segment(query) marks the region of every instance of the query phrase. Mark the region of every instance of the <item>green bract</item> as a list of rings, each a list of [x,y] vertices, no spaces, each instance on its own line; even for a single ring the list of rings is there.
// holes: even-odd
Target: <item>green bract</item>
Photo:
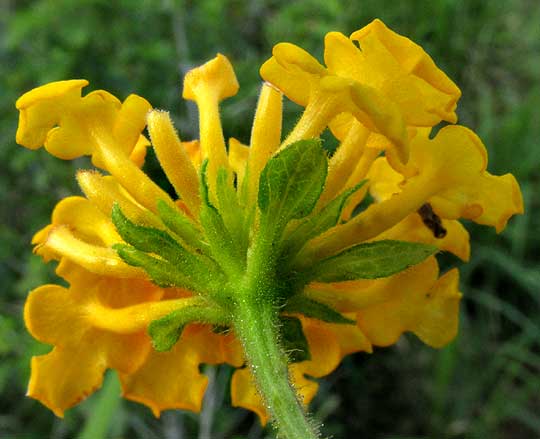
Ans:
[[[200,304],[179,309],[159,319],[155,320],[149,325],[148,332],[152,339],[152,344],[157,351],[169,351],[176,343],[186,325],[196,320],[200,322],[222,325],[229,323],[219,308],[213,307],[202,300]]]
[[[316,237],[337,224],[341,217],[342,213],[350,198],[354,194],[363,187],[366,182],[365,180],[352,188],[344,192],[329,203],[319,212],[307,218],[291,231],[286,237],[284,245],[283,254],[288,258],[293,258],[309,240]]]
[[[271,159],[261,173],[259,187],[258,204],[262,217],[267,221],[283,227],[291,220],[303,218],[312,211],[321,194],[327,174],[328,163],[326,154],[318,140],[303,140],[290,145]]]
[[[335,256],[323,260],[307,271],[303,276],[306,283],[311,281],[334,282],[347,281],[359,279],[375,279],[392,275],[421,262],[438,251],[437,247],[424,244],[401,241],[384,240],[355,246]]]

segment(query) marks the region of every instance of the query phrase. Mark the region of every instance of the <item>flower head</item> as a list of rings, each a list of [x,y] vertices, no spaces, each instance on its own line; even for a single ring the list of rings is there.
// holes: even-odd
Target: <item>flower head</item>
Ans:
[[[219,102],[237,93],[238,85],[231,63],[222,54],[185,75],[183,98],[195,101],[199,109],[200,139],[182,142],[165,111],[151,109],[149,102],[134,94],[122,102],[103,90],[81,95],[87,80],[54,82],[28,92],[16,102],[21,115],[16,141],[31,150],[43,146],[52,154],[65,160],[87,155],[99,170],[79,171],[77,178],[85,197],[67,197],[55,207],[51,223],[34,236],[35,251],[46,260],[59,260],[57,273],[68,281],[69,288],[46,284],[30,293],[25,309],[26,326],[37,339],[55,346],[50,353],[33,359],[29,394],[60,415],[99,386],[105,368],[118,370],[126,398],[148,405],[156,415],[168,408],[199,410],[207,381],[198,365],[227,363],[237,368],[232,380],[232,403],[254,410],[264,423],[270,415],[281,425],[265,362],[291,381],[306,405],[318,391],[315,380],[333,371],[346,354],[394,344],[404,332],[412,332],[429,345],[440,348],[457,335],[459,297],[457,268],[440,275],[435,253],[447,250],[467,262],[469,255],[469,235],[459,221],[461,217],[502,230],[511,216],[523,211],[520,189],[513,175],[495,176],[487,171],[487,151],[478,137],[467,128],[450,124],[431,136],[431,129],[442,121],[455,123],[459,89],[418,45],[386,28],[378,19],[348,38],[334,31],[325,37],[325,67],[303,49],[287,43],[278,44],[261,70],[263,80],[248,146],[229,138],[227,149],[219,114]],[[141,170],[147,146],[153,149],[177,196],[169,195]],[[306,108],[295,128],[282,140],[282,94]],[[328,126],[341,143],[330,159],[316,138]]]

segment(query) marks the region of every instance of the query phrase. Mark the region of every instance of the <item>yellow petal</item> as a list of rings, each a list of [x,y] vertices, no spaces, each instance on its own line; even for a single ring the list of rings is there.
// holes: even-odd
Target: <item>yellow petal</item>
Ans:
[[[96,171],[78,171],[76,177],[80,187],[88,199],[102,212],[109,218],[112,212],[112,208],[115,203],[119,205],[123,213],[134,222],[155,227],[160,227],[160,223],[157,217],[134,200],[129,194],[118,182],[113,176],[104,176]]]
[[[41,246],[45,242],[51,231],[55,226],[49,224],[35,233],[32,239],[31,243],[35,246],[32,252],[38,254],[43,258],[44,262],[48,262],[57,258],[57,254],[51,249]]]
[[[36,142],[43,142],[45,147],[51,154],[64,159],[71,159],[84,155],[91,155],[93,163],[97,166],[107,170],[116,177],[125,188],[143,205],[152,210],[156,209],[155,203],[159,198],[174,205],[166,193],[148,178],[130,158],[144,128],[146,115],[151,106],[142,98],[131,94],[122,104],[112,94],[99,90],[80,98],[80,88],[87,83],[79,81],[70,84],[62,83],[51,84],[43,89],[37,89],[22,97],[18,105],[21,111],[21,140],[31,135],[27,131],[35,129],[31,142],[21,141],[33,148],[39,147]],[[26,120],[31,114],[33,122],[29,125]]]
[[[319,204],[323,206],[341,192],[345,184],[353,172],[358,162],[361,158],[364,152],[366,141],[369,135],[369,131],[364,126],[355,120],[351,125],[346,135],[329,162],[328,173],[324,189],[319,200]]]
[[[425,305],[425,309],[421,316],[413,327],[412,331],[425,343],[436,348],[442,347],[454,339],[458,332],[459,302],[461,298],[461,294],[458,289],[459,287],[459,273],[457,269],[452,269],[439,278],[426,295],[425,301],[430,303]]]
[[[200,98],[200,94],[210,90],[219,101],[235,95],[238,91],[239,86],[232,66],[227,58],[221,54],[217,54],[215,58],[201,66],[191,70],[187,73],[184,81],[183,98],[196,101]]]
[[[122,241],[115,228],[110,218],[101,212],[95,205],[85,198],[76,196],[72,196],[62,200],[55,206],[52,216],[52,225],[67,225],[75,235],[85,240],[92,242],[98,239],[103,245],[108,246]]]
[[[94,154],[98,151],[98,145],[92,131],[98,128],[112,134],[115,119],[121,107],[121,102],[108,92],[99,90],[90,93],[77,101],[75,101],[60,114],[60,119],[57,126],[51,129],[47,134],[44,145],[47,151],[58,158],[69,160],[85,155],[92,155],[95,164],[106,169],[106,165]],[[113,148],[122,149],[118,144],[114,144]]]
[[[324,42],[325,43],[324,60],[329,72],[335,75],[357,80],[360,82],[365,82],[363,70],[365,63],[363,54],[351,40],[339,32],[330,32],[326,34]]]
[[[69,80],[63,81],[53,82],[34,89],[26,93],[17,100],[16,107],[20,111],[19,120],[19,124],[16,136],[17,143],[31,149],[37,149],[43,145],[48,132],[57,125],[64,111],[80,98],[82,88],[89,84],[87,80]]]
[[[113,129],[113,136],[120,146],[125,151],[126,155],[130,155],[138,142],[142,132],[146,125],[146,118],[148,113],[151,109],[150,103],[140,96],[132,94],[125,99],[115,119]]]
[[[273,47],[273,56],[261,68],[261,77],[277,88],[290,99],[301,105],[306,106],[306,110],[294,129],[282,143],[282,148],[299,140],[318,137],[330,120],[340,112],[336,107],[336,101],[328,102],[328,96],[321,96],[320,89],[320,81],[326,74],[324,67],[308,53],[299,47],[288,43],[280,43]]]
[[[328,375],[338,366],[344,356],[350,353],[361,351],[371,352],[371,344],[361,330],[353,325],[333,324],[313,319],[305,318],[301,318],[303,329],[310,349],[311,359],[306,361],[292,364],[303,374],[318,378]]]
[[[348,354],[363,351],[363,352],[372,353],[373,351],[371,343],[364,333],[360,329],[360,328],[354,325],[332,324],[327,324],[332,331],[340,347],[341,355],[342,358]],[[354,320],[354,313],[345,314],[345,316]]]
[[[55,270],[56,274],[63,279],[70,285],[90,285],[94,283],[97,276],[82,267],[74,262],[66,258],[62,258],[58,264]]]
[[[200,142],[197,140],[191,140],[193,141],[181,142],[196,169],[199,169],[202,162],[202,155],[200,146]]]
[[[148,128],[156,154],[161,165],[169,180],[177,193],[186,204],[194,216],[198,216],[198,212],[200,205],[200,201],[198,183],[198,175],[196,170],[181,142],[171,121],[169,114],[166,112],[153,110],[148,116]]]
[[[358,312],[358,325],[374,345],[387,346],[396,342],[403,332],[410,331],[416,334],[427,344],[434,347],[442,347],[453,339],[457,332],[459,305],[461,294],[458,290],[458,273],[456,269],[452,270],[437,280],[438,269],[435,260],[431,258],[420,266],[426,267],[423,274],[420,269],[415,270],[416,280],[414,287],[410,289],[401,288],[393,291],[387,301],[369,306]],[[422,277],[417,276],[422,273]]]
[[[418,135],[413,139],[414,147],[412,147],[411,164],[419,169],[421,174],[432,175],[431,179],[439,189],[430,200],[435,212],[443,218],[454,219],[461,217],[474,220],[478,223],[495,226],[498,232],[502,230],[511,216],[523,212],[523,203],[519,186],[512,175],[494,176],[486,171],[487,163],[487,154],[484,145],[475,133],[463,126],[449,126],[440,130],[433,140]]]
[[[264,404],[256,389],[257,389],[253,376],[248,367],[242,369],[238,369],[233,373],[231,381],[231,404],[235,407],[242,407],[251,411],[257,414],[261,423],[264,427],[269,420],[269,416],[264,406]]]
[[[60,258],[65,257],[69,259],[88,270],[94,273],[104,275],[115,276],[123,278],[141,278],[145,279],[147,276],[143,270],[139,268],[130,266],[121,260],[116,251],[111,248],[94,245],[83,241],[74,236],[65,226],[57,226],[50,230],[46,240],[42,245],[37,247],[35,251],[39,254],[53,252]]]
[[[353,172],[346,181],[345,185],[343,186],[343,190],[352,188],[365,179],[371,165],[381,151],[373,148],[366,148],[362,156],[356,165]],[[368,185],[364,185],[361,189],[351,196],[347,204],[344,208],[342,214],[342,219],[348,221],[351,217],[356,207],[364,198],[368,190]]]
[[[350,130],[355,119],[351,114],[347,113],[340,113],[330,121],[329,126],[328,126],[333,135],[340,141],[343,142],[348,134]]]
[[[315,377],[322,377],[332,372],[338,365],[341,359],[341,352],[340,347],[336,338],[332,331],[328,329],[327,324],[313,319],[302,318],[302,327],[310,348],[311,359],[297,364],[297,367],[301,369],[303,373]]]
[[[395,103],[371,86],[346,77],[331,74],[308,53],[297,46],[287,43],[280,43],[273,48],[273,57],[260,69],[263,78],[274,85],[292,100],[307,107],[301,119],[283,143],[282,148],[300,139],[317,137],[333,118],[343,112],[352,113],[356,119],[371,130],[379,132],[387,137],[395,147],[401,161],[406,164],[408,157],[407,138],[405,125],[401,114]]]
[[[282,113],[282,95],[278,90],[268,83],[264,83],[262,86],[255,115],[251,134],[250,147],[248,162],[248,198],[252,204],[256,198],[259,178],[260,173],[273,153],[278,150],[281,139]]]
[[[231,64],[225,56],[218,54],[214,59],[199,67],[188,72],[184,80],[183,98],[196,101],[199,111],[199,120],[201,151],[203,159],[209,158],[208,176],[209,186],[213,192],[218,168],[226,167],[228,163],[219,113],[219,102],[224,99],[235,95],[238,90],[238,83]]]
[[[352,112],[356,118],[369,127],[370,122],[374,125],[375,129],[371,128],[372,130],[382,134],[391,141],[399,158],[402,163],[407,163],[409,155],[408,138],[405,123],[402,114],[394,103],[370,87],[354,83],[351,89],[351,97],[358,110]],[[367,120],[364,115],[368,116]]]
[[[113,368],[125,373],[132,372],[139,367],[150,349],[150,344],[145,334],[119,335],[89,330],[77,343],[64,347],[56,347],[48,354],[32,358],[31,375],[27,395],[40,401],[49,408],[58,416],[63,417],[63,412],[83,400],[101,386],[103,375],[106,368]]]
[[[231,168],[237,176],[236,188],[242,188],[244,178],[249,155],[251,151],[249,147],[243,144],[235,138],[229,138],[229,150],[228,155],[229,163]]]
[[[103,353],[108,368],[112,368],[122,373],[132,373],[139,368],[152,348],[147,336],[144,331],[130,334],[120,334],[107,331],[97,331],[92,337],[93,341],[101,346],[104,352]]]
[[[435,64],[431,58],[421,47],[410,40],[390,30],[380,20],[376,19],[368,25],[351,35],[351,39],[359,42],[364,59],[358,68],[363,73],[360,80],[380,88],[386,94],[394,98],[408,119],[408,124],[422,126],[433,126],[442,120],[454,123],[458,120],[455,111],[456,105],[461,93],[459,89]]]
[[[325,69],[316,59],[303,49],[293,44],[287,43],[280,43],[275,45],[272,52],[277,61],[288,70],[305,72],[309,74],[320,75],[325,75]]]
[[[144,165],[147,149],[150,144],[149,140],[145,136],[141,135],[136,143],[134,148],[130,155],[130,160],[134,163],[140,168]]]
[[[46,355],[32,358],[32,373],[28,395],[39,400],[54,411],[58,416],[62,416],[64,410],[74,405],[94,391],[101,384],[103,372],[107,368],[114,368],[124,373],[131,373],[139,367],[150,349],[150,344],[143,327],[130,334],[121,334],[97,328],[94,324],[95,317],[103,319],[103,315],[93,316],[92,312],[109,310],[118,307],[113,323],[121,325],[122,307],[131,305],[145,301],[159,299],[161,291],[151,284],[138,281],[124,280],[95,276],[73,265],[69,278],[71,285],[70,290],[56,285],[47,285],[37,288],[29,294],[24,311],[25,323],[31,334],[38,340],[55,345],[53,351]]]
[[[168,307],[166,302],[155,302],[162,294],[161,290],[149,282],[131,279],[127,280],[98,276],[88,273],[80,273],[81,268],[71,267],[80,272],[69,278],[71,285],[69,289],[56,285],[44,285],[32,291],[29,295],[24,308],[25,323],[30,333],[37,339],[43,342],[65,347],[78,344],[89,330],[106,329],[112,332],[129,334],[144,331],[150,321],[180,307],[154,311],[152,308]],[[131,331],[125,328],[131,326]]]
[[[151,211],[156,212],[157,208],[156,204],[158,200],[162,200],[175,207],[174,203],[167,193],[163,190],[146,175],[130,158],[117,148],[109,146],[115,142],[108,137],[107,133],[101,133],[99,139],[98,154],[94,155],[99,158],[99,162],[104,164],[103,167],[109,171],[137,202]]]
[[[214,332],[211,325],[195,324],[190,324],[184,331],[183,337],[190,343],[198,348],[198,353],[201,363],[214,365],[224,363],[239,367],[244,363],[243,351],[241,345],[232,332],[221,334]]]
[[[386,157],[378,157],[373,163],[369,170],[367,177],[369,180],[369,193],[379,202],[389,199],[395,194],[396,194],[402,191],[401,184],[405,178],[401,174],[392,169],[387,160]]]
[[[28,396],[38,400],[54,412],[58,417],[63,417],[64,411],[82,401],[100,387],[106,366],[104,359],[97,356],[83,344],[68,351],[56,348],[49,354],[33,357],[31,364],[31,375],[27,393]]]
[[[519,185],[513,175],[509,174],[497,177],[485,171],[482,177],[466,188],[456,191],[451,189],[432,198],[431,202],[435,212],[446,218],[463,218],[470,219],[479,224],[494,226],[497,232],[501,232],[505,228],[509,218],[516,214],[522,214],[524,210],[522,197]]]
[[[311,92],[310,82],[311,78],[309,74],[299,71],[289,71],[278,62],[275,57],[270,57],[261,67],[260,74],[263,79],[274,86],[294,102],[305,107],[308,104]]]
[[[84,321],[84,310],[75,303],[74,299],[67,289],[57,285],[44,285],[30,292],[24,308],[24,316],[26,327],[33,337],[43,342],[51,344],[56,344],[61,341],[66,345],[76,345],[83,337],[91,326]],[[74,325],[73,322],[80,322],[80,324]]]
[[[206,376],[200,373],[199,368],[202,362],[217,363],[225,361],[221,356],[219,335],[214,334],[207,328],[202,331],[187,327],[178,343],[168,352],[151,351],[145,362],[135,373],[127,375],[120,375],[125,398],[145,404],[151,409],[155,416],[159,417],[161,411],[168,409],[183,409],[198,412],[201,408],[202,401],[208,380]]]

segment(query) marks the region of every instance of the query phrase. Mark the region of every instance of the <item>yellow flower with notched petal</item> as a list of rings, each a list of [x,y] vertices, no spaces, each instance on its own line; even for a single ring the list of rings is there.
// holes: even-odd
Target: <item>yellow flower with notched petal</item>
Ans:
[[[428,254],[386,275],[316,277],[315,271],[354,248],[369,248],[396,240],[427,244],[469,260],[469,235],[459,221],[461,217],[502,230],[511,216],[523,211],[519,185],[510,173],[501,177],[488,173],[486,148],[472,131],[462,126],[447,126],[430,139],[430,128],[443,120],[455,124],[459,90],[420,47],[376,21],[347,37],[333,31],[325,39],[325,67],[305,51],[288,43],[278,44],[260,72],[266,81],[262,86],[248,146],[235,139],[224,140],[218,104],[239,90],[231,64],[222,54],[186,75],[183,96],[199,106],[199,140],[181,141],[166,111],[152,110],[147,100],[132,94],[123,103],[103,90],[81,95],[86,80],[59,81],[29,91],[16,102],[21,115],[16,141],[31,150],[43,146],[52,154],[65,160],[88,155],[99,170],[78,171],[77,178],[85,197],[68,197],[57,204],[50,224],[34,235],[35,251],[46,260],[59,260],[57,273],[69,282],[69,288],[46,284],[30,293],[25,309],[26,326],[37,339],[54,346],[50,353],[33,359],[29,393],[59,415],[99,387],[105,368],[118,370],[125,397],[148,405],[156,416],[170,407],[199,411],[207,381],[199,369],[200,363],[227,363],[237,368],[231,381],[232,403],[255,411],[264,423],[277,413],[264,389],[249,339],[235,319],[235,308],[243,303],[242,291],[261,286],[276,294],[268,303],[270,311],[297,324],[293,341],[303,343],[307,355],[288,364],[288,375],[305,405],[317,394],[316,379],[331,373],[345,355],[395,343],[403,332],[412,332],[429,345],[440,348],[455,337],[458,327],[459,289],[457,268],[440,275],[436,258]],[[268,166],[302,144],[296,141],[316,137],[328,126],[341,142],[328,164],[312,206],[294,213],[283,225],[268,227],[269,219],[264,216],[261,191],[277,190],[268,176]],[[148,146],[152,147],[177,196],[168,195],[140,169]],[[282,141],[282,93],[306,108],[294,130]],[[253,269],[253,257],[266,244],[279,264],[270,268],[270,284],[265,286],[266,265]],[[154,331],[172,329],[173,341],[164,353]],[[369,192],[374,200],[364,211],[353,213]],[[142,133],[146,125],[150,140]]]

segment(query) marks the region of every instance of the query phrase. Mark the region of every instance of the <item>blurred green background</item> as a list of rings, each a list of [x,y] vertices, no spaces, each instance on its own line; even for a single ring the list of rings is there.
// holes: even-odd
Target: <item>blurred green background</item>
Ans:
[[[223,105],[225,133],[247,143],[260,80],[257,67],[270,55],[272,45],[283,40],[297,43],[320,57],[324,33],[335,29],[348,34],[377,17],[423,46],[464,92],[459,108],[460,122],[477,130],[489,149],[491,173],[513,172],[522,186],[527,214],[513,219],[500,237],[491,229],[467,224],[473,239],[472,262],[461,268],[463,298],[459,339],[438,352],[407,335],[391,348],[377,350],[374,355],[359,354],[348,357],[334,374],[323,380],[312,410],[324,423],[324,432],[337,438],[540,438],[540,3],[536,0],[487,1],[483,0],[363,0],[355,1],[321,0],[288,1],[282,0],[168,0],[158,1],[53,0],[47,1],[0,0],[0,221],[0,278],[3,286],[0,303],[0,437],[5,438],[257,438],[271,436],[248,411],[231,408],[228,388],[231,372],[227,367],[205,368],[211,380],[202,414],[168,410],[156,421],[147,408],[119,399],[116,377],[108,374],[104,388],[60,420],[36,401],[24,397],[31,356],[49,349],[32,340],[22,325],[22,306],[28,290],[54,279],[53,264],[45,265],[30,250],[31,235],[47,223],[54,204],[63,197],[78,192],[73,172],[88,161],[63,162],[41,151],[31,152],[14,144],[17,117],[13,102],[23,92],[49,81],[73,78],[90,79],[90,89],[104,88],[123,99],[132,91],[146,97],[154,106],[171,110],[184,140],[196,137],[196,109],[180,100],[182,75],[221,51],[233,61],[241,87],[240,94]],[[287,127],[299,116],[292,104],[287,107]],[[151,156],[146,166],[150,173],[156,170]]]

